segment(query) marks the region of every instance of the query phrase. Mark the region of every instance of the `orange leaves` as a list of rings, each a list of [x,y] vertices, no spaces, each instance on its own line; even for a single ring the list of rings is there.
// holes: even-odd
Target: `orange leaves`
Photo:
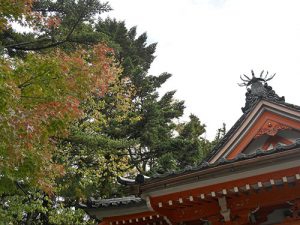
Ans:
[[[80,102],[84,101],[94,94],[103,95],[106,91],[109,85],[119,74],[120,70],[114,61],[112,54],[112,50],[103,45],[98,45],[90,50],[79,50],[69,55],[60,51],[50,53],[46,55],[34,54],[30,54],[25,58],[21,60],[10,61],[3,59],[3,63],[0,64],[0,72],[4,75],[0,77],[0,110],[1,114],[0,119],[0,159],[4,161],[0,163],[0,171],[7,171],[11,180],[19,179],[25,174],[28,181],[33,185],[39,186],[51,194],[52,182],[55,177],[61,175],[64,171],[61,165],[54,164],[52,160],[52,156],[56,151],[55,140],[68,135],[69,125],[83,115],[80,106]]]
[[[93,51],[95,55],[100,61],[105,62],[108,56],[112,56],[114,53],[113,49],[108,47],[107,46],[103,44],[100,44],[95,46]]]
[[[121,71],[117,64],[114,61],[113,54],[113,50],[109,48],[103,44],[95,45],[92,50],[87,51],[82,49],[71,55],[66,55],[60,52],[60,57],[62,57],[63,63],[60,65],[62,70],[68,78],[68,83],[69,87],[73,89],[79,89],[88,90],[92,93],[100,96],[104,95],[107,90],[110,83],[113,82],[116,77]],[[82,97],[86,96],[82,91],[81,93]]]
[[[46,22],[46,26],[49,28],[58,28],[61,23],[61,19],[59,17],[55,16],[53,17],[51,17],[47,18]]]
[[[116,74],[120,74],[121,70],[114,61],[113,57],[113,50],[102,44],[95,46],[93,50],[93,56],[92,56],[94,68],[93,79],[95,84],[95,93],[101,96],[108,90],[109,83],[113,82],[116,76]],[[102,68],[98,71],[97,68]]]

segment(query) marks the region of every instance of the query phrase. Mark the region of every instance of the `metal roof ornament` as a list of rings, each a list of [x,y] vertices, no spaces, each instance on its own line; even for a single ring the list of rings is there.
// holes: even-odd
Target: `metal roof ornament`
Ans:
[[[255,105],[259,100],[263,99],[279,103],[283,103],[285,102],[285,98],[283,97],[279,97],[272,88],[272,87],[267,84],[267,82],[274,78],[275,74],[269,76],[268,70],[264,76],[264,70],[261,72],[259,77],[256,77],[254,72],[252,69],[251,72],[252,77],[246,76],[248,75],[243,74],[243,78],[241,75],[240,77],[242,81],[242,83],[237,84],[242,87],[250,87],[251,88],[247,88],[246,97],[246,102],[245,107],[242,108],[243,113],[244,113],[251,109],[253,105]]]
[[[268,71],[266,73],[264,77],[263,78],[264,71],[263,69],[259,77],[256,77],[253,70],[251,70],[252,78],[249,78],[247,75],[243,74],[244,78],[241,76],[240,75],[240,79],[244,82],[237,84],[242,87],[243,86],[249,86],[258,82],[261,82],[266,83],[266,82],[271,80],[272,79],[273,79],[276,74],[275,72],[273,75],[269,76]]]

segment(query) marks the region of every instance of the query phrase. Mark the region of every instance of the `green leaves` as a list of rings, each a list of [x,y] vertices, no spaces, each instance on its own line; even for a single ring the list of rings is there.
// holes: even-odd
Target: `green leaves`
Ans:
[[[190,121],[183,123],[176,122],[184,113],[184,102],[174,98],[175,91],[170,91],[159,97],[158,90],[171,76],[168,72],[157,76],[149,75],[148,70],[155,57],[156,43],[148,44],[146,32],[137,37],[136,26],[128,30],[125,24],[114,19],[101,20],[96,18],[102,13],[110,10],[109,4],[93,0],[43,0],[35,1],[22,9],[18,6],[31,2],[25,1],[17,1],[16,8],[7,9],[11,6],[10,0],[3,0],[6,5],[0,4],[0,17],[4,14],[4,20],[0,20],[0,26],[7,26],[7,19],[18,19],[25,15],[23,23],[31,28],[27,33],[20,33],[8,27],[0,32],[0,39],[2,56],[0,62],[0,221],[5,223],[22,224],[90,224],[94,222],[78,208],[78,203],[85,201],[91,196],[105,198],[125,195],[124,191],[116,181],[117,176],[133,176],[137,173],[162,173],[198,164],[213,144],[201,137],[206,128],[195,115],[190,115]],[[226,130],[220,130],[218,140]]]
[[[0,169],[4,175],[0,177],[0,184],[7,181],[7,179],[11,180],[10,184],[19,179],[26,178],[28,183],[41,188],[47,192],[51,192],[53,180],[55,176],[63,173],[62,167],[54,163],[51,159],[53,154],[56,150],[55,139],[66,136],[70,123],[82,115],[78,102],[86,100],[89,95],[93,94],[99,96],[106,92],[105,88],[118,74],[118,68],[114,67],[113,61],[105,55],[110,50],[104,46],[99,45],[89,52],[79,50],[79,51],[67,56],[64,52],[54,52],[48,55],[30,54],[23,59],[3,59],[0,68],[2,72],[2,77],[0,77],[1,100],[2,110],[0,121],[1,134],[0,155],[1,158]],[[82,54],[86,54],[86,59],[78,57]]]
[[[25,13],[26,17],[25,24],[31,28],[28,32],[22,33],[9,29],[3,30],[2,36],[0,32],[0,40],[4,48],[9,55],[23,55],[25,51],[42,51],[54,48],[60,47],[66,50],[76,50],[79,45],[87,44],[88,45],[100,43],[99,35],[92,31],[91,29],[96,17],[102,13],[111,10],[110,6],[106,3],[101,3],[97,0],[81,0],[77,1],[71,0],[59,1],[40,0],[38,1],[34,1],[28,7],[31,11],[27,12],[25,7],[24,11],[14,7],[17,15],[12,17],[16,18],[16,16],[20,17]],[[7,7],[1,8],[0,4],[0,17],[2,12],[6,13]],[[23,1],[20,0],[16,2],[22,4],[28,1]],[[4,2],[10,2],[10,0],[6,0]],[[6,21],[3,21],[4,25],[6,25]]]
[[[8,21],[12,19],[17,20],[21,19],[22,14],[27,14],[30,10],[32,2],[31,0],[18,0],[14,1],[10,0],[2,0],[0,3],[0,32],[5,29],[8,24]]]
[[[83,210],[72,207],[64,207],[66,201],[62,198],[50,198],[46,195],[36,190],[32,190],[29,192],[17,192],[12,195],[6,195],[1,197],[0,204],[0,216],[2,224],[14,224],[23,225],[27,224],[38,225],[42,225],[46,224],[53,225],[80,225],[84,224],[86,225],[91,224],[89,225],[95,224],[93,220],[87,218]],[[26,189],[23,189],[27,191],[27,188],[23,187]]]
[[[55,157],[55,161],[63,163],[66,169],[65,174],[62,178],[58,180],[60,194],[71,199],[85,199],[89,196],[100,197],[108,197],[112,195],[116,195],[120,196],[122,192],[116,181],[117,176],[122,176],[131,172],[132,167],[129,162],[129,157],[127,149],[136,144],[136,140],[130,140],[118,137],[125,131],[119,129],[122,125],[138,119],[130,115],[131,107],[131,93],[128,84],[122,80],[117,80],[109,86],[105,96],[101,97],[93,96],[81,104],[84,111],[84,118],[73,124],[70,135],[66,138],[63,138],[59,147],[59,152]],[[113,138],[112,134],[116,135]]]

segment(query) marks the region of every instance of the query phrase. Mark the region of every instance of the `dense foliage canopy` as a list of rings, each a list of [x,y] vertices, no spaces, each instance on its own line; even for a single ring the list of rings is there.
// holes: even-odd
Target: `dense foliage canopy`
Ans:
[[[174,98],[175,90],[160,95],[158,89],[172,76],[166,73],[156,76],[147,74],[154,59],[156,44],[148,44],[146,32],[137,36],[136,27],[128,29],[124,23],[113,19],[103,19],[98,16],[110,10],[109,3],[102,3],[97,0],[16,0],[5,0],[0,3],[0,146],[0,224],[94,224],[94,220],[87,215],[80,209],[79,204],[88,201],[89,197],[106,198],[125,195],[124,190],[116,182],[116,176],[133,176],[139,173],[147,174],[162,173],[172,170],[178,170],[199,164],[218,139],[225,133],[225,127],[219,130],[215,141],[211,142],[202,137],[205,132],[205,127],[195,115],[190,115],[190,121],[181,123],[176,122],[184,113],[184,102]]]

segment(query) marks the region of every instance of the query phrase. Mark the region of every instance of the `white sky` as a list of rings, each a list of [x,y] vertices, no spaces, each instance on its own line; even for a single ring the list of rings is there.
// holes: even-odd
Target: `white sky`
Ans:
[[[242,114],[241,109],[244,105],[246,89],[236,85],[240,81],[239,76],[244,73],[249,75],[252,68],[258,75],[263,69],[278,75],[269,84],[275,89],[278,95],[285,96],[287,102],[300,105],[300,87],[299,83],[300,77],[300,0],[109,0],[110,4],[114,10],[107,14],[120,20],[125,20],[128,27],[137,26],[139,33],[147,32],[149,43],[158,42],[155,60],[150,70],[150,74],[157,75],[163,72],[168,72],[174,75],[163,87],[161,91],[177,90],[176,99],[185,100],[186,110],[186,116],[192,113],[198,116],[202,122],[207,125],[207,138],[213,138],[217,129],[221,127],[224,121],[227,125],[228,130]]]

